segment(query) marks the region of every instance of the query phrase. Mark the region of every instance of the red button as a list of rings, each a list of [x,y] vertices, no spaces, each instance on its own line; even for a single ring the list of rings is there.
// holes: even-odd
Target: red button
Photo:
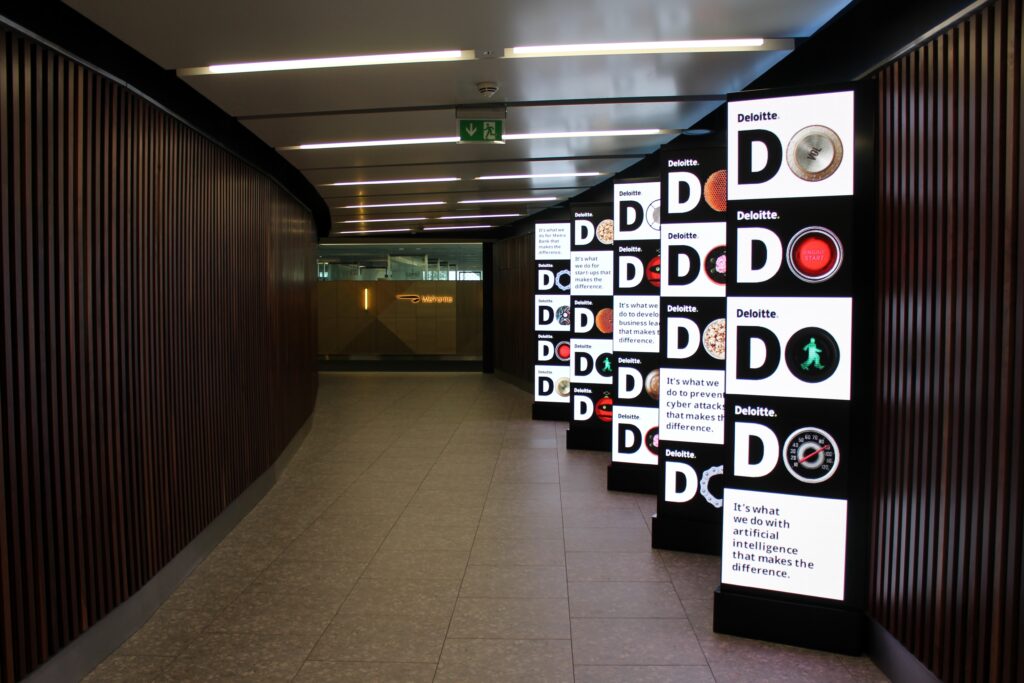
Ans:
[[[808,277],[818,277],[827,273],[834,265],[836,258],[836,249],[831,240],[823,236],[812,234],[801,239],[794,248],[794,264],[801,273]]]

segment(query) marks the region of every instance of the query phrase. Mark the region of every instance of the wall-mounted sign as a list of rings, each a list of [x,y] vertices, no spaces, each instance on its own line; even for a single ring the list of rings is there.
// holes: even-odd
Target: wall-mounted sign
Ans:
[[[396,299],[408,302],[414,304],[453,304],[455,300],[455,296],[441,295],[400,294],[396,295]]]
[[[616,369],[612,413],[612,460],[608,472],[608,488],[612,490],[654,493],[656,486],[659,436],[658,427],[658,394],[661,386],[658,357],[661,331],[659,294],[661,285],[662,267],[660,250],[661,216],[660,183],[645,181],[615,184],[614,189],[614,256],[612,344]]]
[[[572,206],[571,279],[572,331],[571,358],[572,408],[570,425],[566,436],[568,448],[610,451],[611,443],[615,368],[613,347],[614,317],[613,307],[614,249],[614,224],[611,204],[580,204]]]
[[[572,311],[569,291],[571,287],[570,233],[571,223],[567,222],[539,223],[535,225],[535,289],[533,318],[535,334],[535,371],[533,419],[568,420],[571,400],[571,343]]]
[[[726,157],[724,145],[703,144],[662,151],[661,302],[661,391],[659,399],[661,444],[657,512],[652,525],[652,545],[659,548],[714,553],[720,551],[725,455],[724,417],[725,363],[728,337],[725,312],[726,279],[729,268],[726,245]]]
[[[504,121],[500,119],[458,119],[459,143],[468,143],[503,144],[503,127]]]
[[[873,114],[865,91],[851,89],[774,97],[731,96],[728,106],[728,297],[726,301],[725,441],[728,451],[723,490],[722,585],[715,602],[716,631],[844,652],[857,652],[861,647],[865,544],[868,419],[866,353],[870,279],[864,275],[863,263],[870,260],[871,210],[864,197],[855,196],[855,188],[870,189],[869,145],[857,145],[857,133],[869,141]],[[793,633],[772,625],[798,622],[808,626]]]

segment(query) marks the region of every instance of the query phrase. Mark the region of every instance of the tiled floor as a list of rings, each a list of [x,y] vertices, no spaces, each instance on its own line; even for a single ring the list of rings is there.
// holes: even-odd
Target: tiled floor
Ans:
[[[475,374],[323,374],[312,431],[275,488],[185,582],[146,625],[91,674],[89,681],[160,680],[428,681],[727,682],[827,682],[887,680],[869,661],[718,635],[711,630],[711,595],[720,571],[718,558],[650,550],[649,524],[654,497],[606,491],[607,454],[565,451],[563,424],[530,421],[530,395],[491,377]]]

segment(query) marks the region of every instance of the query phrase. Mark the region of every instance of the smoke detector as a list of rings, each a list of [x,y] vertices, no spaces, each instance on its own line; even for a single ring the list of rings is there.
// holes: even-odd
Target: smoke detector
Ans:
[[[498,92],[499,88],[497,82],[485,81],[476,83],[476,87],[479,94],[487,98],[491,98]]]

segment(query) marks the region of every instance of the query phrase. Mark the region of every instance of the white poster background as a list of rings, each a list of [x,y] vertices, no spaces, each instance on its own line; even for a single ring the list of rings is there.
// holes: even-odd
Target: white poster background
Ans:
[[[852,299],[837,297],[728,297],[726,319],[726,392],[732,395],[777,396],[822,399],[849,400],[851,381]],[[839,361],[833,375],[824,381],[810,384],[797,378],[789,371],[785,361],[785,347],[791,336],[805,327],[818,327],[828,332],[834,337],[839,349]],[[762,380],[740,379],[736,378],[738,345],[737,326],[756,326],[768,329],[777,337],[780,348],[780,361],[773,374]],[[764,356],[762,344],[755,339],[751,355],[755,368]],[[738,317],[738,311],[774,313],[776,317]]]
[[[660,347],[660,297],[656,295],[647,295],[631,296],[615,295],[614,300],[615,313],[613,334],[615,351],[659,353]]]
[[[854,93],[851,91],[754,100],[728,102],[728,156],[727,161],[728,195],[729,201],[772,198],[811,197],[853,195],[854,171]],[[811,124],[825,126],[833,130],[842,142],[842,161],[833,175],[823,180],[812,182],[797,177],[790,169],[786,161],[787,148],[794,134]],[[782,163],[776,175],[762,184],[738,184],[738,131],[753,129],[768,130],[778,138],[782,147]],[[763,145],[755,144],[754,169],[763,168],[766,155]],[[743,116],[762,117],[776,115],[776,120],[740,121]],[[756,148],[761,148],[760,164]]]
[[[662,273],[660,291],[662,297],[725,297],[726,287],[724,282],[720,284],[712,280],[706,273],[705,264],[708,255],[715,247],[726,246],[726,224],[722,222],[708,223],[666,224],[662,225],[661,246],[661,259]],[[672,259],[670,248],[674,245],[687,245],[697,252],[699,259],[695,266],[699,271],[695,280],[686,285],[671,285],[672,275],[689,274],[690,263],[688,259]]]
[[[615,242],[623,241],[656,240],[660,239],[660,182],[644,182],[636,183],[614,184],[615,198],[614,217],[615,215],[614,238]],[[621,229],[627,221],[634,221],[634,215],[622,216],[621,209],[621,204],[627,201],[633,201],[639,204],[644,214],[641,218],[641,225],[634,230],[623,232]]]
[[[575,296],[612,296],[614,292],[614,252],[610,250],[574,251],[572,255],[570,293]]]
[[[724,392],[725,372],[720,370],[697,370],[661,367],[660,374],[659,410],[660,437],[668,441],[713,444],[724,444]]]
[[[540,332],[558,331],[563,332],[569,332],[571,328],[571,315],[566,324],[559,324],[557,313],[560,308],[565,307],[570,308],[570,295],[535,295],[535,321],[534,330]],[[542,307],[549,307],[554,314],[553,319],[547,323],[541,323],[541,313]]]
[[[535,227],[535,261],[566,260],[570,259],[571,245],[571,223],[538,223]]]
[[[628,406],[613,406],[612,435],[612,462],[629,463],[648,465],[657,465],[657,456],[649,451],[644,443],[644,438],[649,431],[658,426],[658,409]],[[635,451],[626,453],[621,450],[635,445],[631,443],[620,444],[620,424],[632,425],[638,429],[640,441]]]
[[[836,600],[844,599],[847,501],[840,500],[726,488],[724,492],[724,515],[722,569],[722,583]],[[771,557],[783,559],[783,563],[769,561]],[[796,555],[785,552],[787,548],[796,550]]]
[[[570,394],[568,391],[564,397],[558,393],[557,388],[559,381],[564,379],[568,384],[570,370],[567,366],[545,365],[535,365],[535,382],[534,387],[535,395],[534,397],[536,402],[559,403],[569,404],[570,400]],[[548,378],[551,382],[551,389],[550,393],[542,393],[542,378]]]

